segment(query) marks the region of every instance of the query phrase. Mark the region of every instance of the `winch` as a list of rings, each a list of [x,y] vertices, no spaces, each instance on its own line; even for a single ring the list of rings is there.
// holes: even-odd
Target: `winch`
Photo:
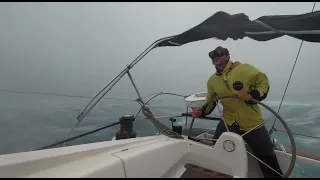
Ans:
[[[133,121],[135,121],[135,117],[132,115],[124,115],[119,119],[120,123],[120,129],[116,134],[116,140],[122,139],[135,138],[136,138],[137,135],[136,131],[133,130]]]

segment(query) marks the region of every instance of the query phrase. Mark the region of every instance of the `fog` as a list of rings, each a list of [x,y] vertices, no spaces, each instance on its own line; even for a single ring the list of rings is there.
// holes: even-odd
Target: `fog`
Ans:
[[[274,2],[262,3],[227,3],[207,2],[180,3],[176,2],[130,3],[125,2],[119,3],[102,2],[96,3],[47,3],[43,2],[31,3],[18,3],[1,3],[0,10],[0,19],[1,23],[0,34],[0,75],[1,89],[35,92],[56,93],[75,95],[93,96],[128,64],[154,41],[163,37],[178,34],[200,23],[217,11],[224,11],[231,14],[238,13],[245,13],[252,20],[265,15],[294,14],[311,12],[313,2],[285,3]],[[223,46],[229,49],[232,60],[252,64],[267,74],[271,85],[269,100],[280,100],[293,65],[301,41],[286,36],[266,42],[258,42],[247,38],[235,41],[230,39],[225,41],[211,39],[187,44],[180,47],[164,47],[153,50],[133,68],[132,73],[138,87],[144,95],[161,91],[189,94],[197,92],[206,91],[206,80],[215,72],[207,53],[218,46]],[[320,46],[315,43],[304,42],[288,91],[287,100],[301,102],[318,102],[320,82],[316,79],[320,78],[317,65],[320,52]],[[135,98],[134,90],[126,76],[110,93],[107,97]],[[319,10],[320,6],[318,3],[314,10]]]

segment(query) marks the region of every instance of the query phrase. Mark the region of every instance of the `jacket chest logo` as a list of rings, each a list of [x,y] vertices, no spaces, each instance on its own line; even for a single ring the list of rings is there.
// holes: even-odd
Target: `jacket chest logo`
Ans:
[[[237,91],[239,91],[243,89],[243,83],[240,81],[235,81],[233,84],[233,89]]]

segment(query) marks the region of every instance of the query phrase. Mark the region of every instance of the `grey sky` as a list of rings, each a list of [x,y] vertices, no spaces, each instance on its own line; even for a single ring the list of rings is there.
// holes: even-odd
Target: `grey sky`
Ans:
[[[39,3],[1,3],[0,10],[0,48],[1,60],[0,73],[1,89],[22,90],[92,96],[98,91],[139,54],[153,42],[162,37],[180,33],[198,24],[219,10],[231,13],[245,13],[252,19],[265,15],[294,14],[310,12],[313,2],[293,3],[233,3],[135,3]],[[231,54],[232,59],[245,63],[250,63],[267,73],[270,79],[271,87],[269,99],[276,100],[281,96],[293,64],[299,45],[301,41],[287,37],[283,37],[278,39],[266,42],[258,42],[248,39],[233,41],[207,40],[188,44],[181,47],[168,47],[156,49],[149,54],[133,69],[132,73],[139,88],[145,95],[160,91],[166,91],[187,94],[197,92],[206,91],[206,82],[208,78],[215,70],[207,56],[208,52],[219,45],[227,47]],[[317,66],[320,46],[314,43],[304,43],[288,93],[293,95],[300,94],[296,98],[306,97],[311,94],[316,96],[320,88],[318,68]],[[126,77],[116,87],[109,96],[123,96],[123,98],[134,98],[134,91]],[[318,3],[315,10],[319,10],[320,6]]]

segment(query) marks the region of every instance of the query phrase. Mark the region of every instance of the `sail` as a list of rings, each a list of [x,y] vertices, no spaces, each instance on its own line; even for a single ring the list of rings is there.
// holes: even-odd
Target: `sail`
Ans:
[[[158,46],[180,46],[188,43],[212,38],[216,38],[222,40],[226,40],[230,38],[234,40],[242,39],[247,37],[257,41],[267,41],[278,38],[285,35],[298,39],[310,42],[320,42],[320,11],[296,15],[283,15],[263,16],[255,20],[251,21],[247,15],[243,13],[235,14],[231,15],[221,10],[210,17],[200,24],[188,30],[165,41],[161,42]]]

